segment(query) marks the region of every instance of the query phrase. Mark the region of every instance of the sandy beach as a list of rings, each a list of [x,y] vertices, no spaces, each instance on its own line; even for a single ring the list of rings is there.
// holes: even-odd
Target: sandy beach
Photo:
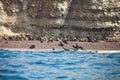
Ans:
[[[60,41],[59,43],[59,41],[49,42],[44,41],[42,44],[40,41],[11,41],[5,42],[7,41],[3,41],[1,42],[0,43],[0,48],[3,49],[30,49],[31,44],[32,45],[36,45],[35,46],[34,50],[54,50],[52,49],[57,50],[64,50],[62,46],[59,46]],[[95,43],[89,42],[82,42],[72,41],[68,41],[68,42],[66,45],[64,42],[64,48],[68,49],[72,49],[70,50],[74,49],[73,46],[74,45],[77,43],[82,47],[83,47],[83,50],[81,51],[120,51],[120,42],[103,42],[105,41],[97,42],[93,42]]]

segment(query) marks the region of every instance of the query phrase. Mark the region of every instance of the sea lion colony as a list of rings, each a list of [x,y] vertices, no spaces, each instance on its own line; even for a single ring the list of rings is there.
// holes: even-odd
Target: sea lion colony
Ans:
[[[104,40],[100,40],[96,38],[88,36],[89,37],[81,37],[77,36],[75,37],[67,36],[61,37],[57,37],[51,36],[53,37],[41,36],[37,36],[33,35],[35,36],[26,34],[20,34],[22,35],[18,35],[10,36],[5,35],[2,37],[0,37],[0,41],[5,41],[3,40],[10,41],[26,41],[33,40],[37,40],[42,42],[43,41],[51,42],[56,41],[64,41],[62,42],[69,41],[73,41],[86,42],[95,42],[100,41],[113,42],[119,42],[120,40],[120,39],[116,37],[110,37],[112,36],[108,37],[107,36]]]

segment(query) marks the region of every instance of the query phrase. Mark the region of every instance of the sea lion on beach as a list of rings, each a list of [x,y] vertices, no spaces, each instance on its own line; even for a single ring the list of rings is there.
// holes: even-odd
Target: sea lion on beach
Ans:
[[[31,49],[35,48],[35,45],[31,45],[29,48]]]
[[[97,42],[97,39],[96,38],[88,37],[87,36],[88,42]]]
[[[55,48],[52,48],[52,50],[55,50]]]
[[[61,42],[57,45],[59,46],[63,46],[65,45]]]
[[[67,40],[63,40],[62,42],[66,44],[68,44]]]
[[[77,44],[72,46],[75,50],[82,49],[83,49],[83,47],[78,45],[78,43],[75,43]]]
[[[62,47],[65,51],[68,51],[71,50],[64,47]]]
[[[39,36],[38,38],[37,36],[37,40],[41,42],[42,43],[43,43],[43,39]]]

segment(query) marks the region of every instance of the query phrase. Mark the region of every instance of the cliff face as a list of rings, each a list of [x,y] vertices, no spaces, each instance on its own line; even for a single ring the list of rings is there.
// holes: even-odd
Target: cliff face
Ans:
[[[70,19],[70,23],[76,26],[87,27],[101,28],[104,27],[104,28],[118,26],[116,27],[120,27],[120,25],[118,24],[120,21],[119,22],[120,14],[120,1],[118,0],[78,0],[80,1],[76,0],[73,0],[71,7],[71,11],[70,11],[72,16],[69,17],[71,17]]]
[[[36,34],[40,36],[49,35],[58,36],[62,35],[67,36],[77,36],[84,37],[88,36],[97,37],[98,39],[109,38],[110,36],[115,37],[116,37],[116,35],[113,33],[117,33],[117,36],[118,40],[120,40],[120,38],[118,38],[119,33],[120,34],[119,30],[120,26],[120,1],[118,0],[0,0],[0,27],[1,25],[0,30],[1,37],[2,35],[11,33],[12,36],[15,33],[21,33]],[[8,31],[8,33],[5,32]],[[11,32],[13,31],[14,33]],[[4,31],[3,29],[4,27]]]

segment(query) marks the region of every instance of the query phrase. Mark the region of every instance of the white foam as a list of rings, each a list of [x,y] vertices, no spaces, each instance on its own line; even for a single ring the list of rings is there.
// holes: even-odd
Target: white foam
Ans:
[[[54,50],[50,49],[30,49],[18,48],[0,48],[4,50],[17,51],[61,51],[63,49],[58,49]]]
[[[65,49],[54,49],[56,50],[48,49],[31,49],[17,48],[0,48],[4,50],[17,51],[63,51]],[[80,52],[87,52],[100,53],[120,53],[120,50],[77,50]]]
[[[110,50],[108,51],[96,51],[96,53],[120,53],[120,50]]]

